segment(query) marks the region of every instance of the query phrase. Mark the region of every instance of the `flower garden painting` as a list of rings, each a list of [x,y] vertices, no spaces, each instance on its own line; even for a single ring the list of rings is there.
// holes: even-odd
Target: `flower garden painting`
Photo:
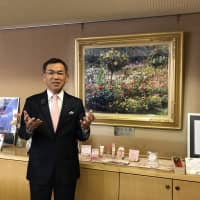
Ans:
[[[168,60],[169,54],[168,45],[161,45],[156,45],[135,46],[127,47],[97,48],[89,48],[85,49],[85,96],[86,108],[92,109],[96,112],[113,113],[147,114],[166,115],[168,112]]]
[[[121,35],[84,38],[77,38],[75,41],[75,95],[83,100],[86,110],[93,110],[96,118],[93,124],[104,125],[153,128],[174,129],[179,129],[182,125],[182,82],[183,38],[183,32],[171,32],[169,33],[157,33],[143,34]]]

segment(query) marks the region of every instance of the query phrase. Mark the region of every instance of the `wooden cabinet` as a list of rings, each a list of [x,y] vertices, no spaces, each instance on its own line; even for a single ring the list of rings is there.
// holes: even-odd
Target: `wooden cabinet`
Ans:
[[[199,200],[200,198],[200,183],[196,182],[185,181],[179,180],[173,180],[173,200]]]
[[[160,178],[147,176],[137,175],[127,174],[121,173],[120,176],[120,185],[119,200],[162,200],[171,200],[172,198],[172,180],[170,179],[164,178]]]
[[[12,160],[0,159],[0,199],[3,200],[28,200],[29,198],[29,188],[28,181],[26,181],[26,174],[27,162]]]
[[[76,195],[76,200],[118,200],[119,182],[119,173],[115,172],[104,171],[98,170],[86,169],[82,168],[81,171],[81,177],[78,182],[77,186]]]
[[[200,182],[197,182],[185,180],[174,180],[171,178],[164,178],[154,177],[143,175],[135,175],[123,173],[120,173],[120,185],[119,200],[161,200],[159,199],[166,200],[199,200],[200,198]]]
[[[85,163],[81,162],[81,177],[77,184],[75,200],[200,200],[200,176],[184,175],[179,175],[172,172],[164,172],[160,170],[155,170],[140,168],[136,168],[132,167],[88,162]],[[26,200],[30,199],[29,194],[29,184],[26,178],[27,158],[4,155],[0,153],[0,200]]]

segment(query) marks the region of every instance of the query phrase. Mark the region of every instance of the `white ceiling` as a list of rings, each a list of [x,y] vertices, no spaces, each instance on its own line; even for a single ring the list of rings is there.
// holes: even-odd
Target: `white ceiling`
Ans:
[[[170,15],[191,13],[195,13],[200,12],[200,0],[31,0],[0,0],[0,29],[9,28],[24,27],[29,26],[50,25],[54,24],[75,23],[79,22],[100,21],[118,19],[136,18],[147,17]]]

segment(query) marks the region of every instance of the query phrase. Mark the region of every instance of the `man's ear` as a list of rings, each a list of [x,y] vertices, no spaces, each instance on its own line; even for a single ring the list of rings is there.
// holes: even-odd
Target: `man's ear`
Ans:
[[[44,83],[46,80],[46,76],[44,72],[42,75],[42,79]]]
[[[67,83],[69,79],[69,76],[67,72],[66,76],[65,83]]]

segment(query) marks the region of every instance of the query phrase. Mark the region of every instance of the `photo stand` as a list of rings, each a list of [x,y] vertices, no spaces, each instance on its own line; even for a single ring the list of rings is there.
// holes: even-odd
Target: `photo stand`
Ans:
[[[188,130],[187,147],[187,156],[193,158],[200,158],[200,113],[188,113]]]
[[[1,150],[3,146],[11,145],[15,145],[17,136],[18,120],[16,114],[18,113],[19,109],[19,97],[0,97],[0,135],[2,136],[1,143]]]

